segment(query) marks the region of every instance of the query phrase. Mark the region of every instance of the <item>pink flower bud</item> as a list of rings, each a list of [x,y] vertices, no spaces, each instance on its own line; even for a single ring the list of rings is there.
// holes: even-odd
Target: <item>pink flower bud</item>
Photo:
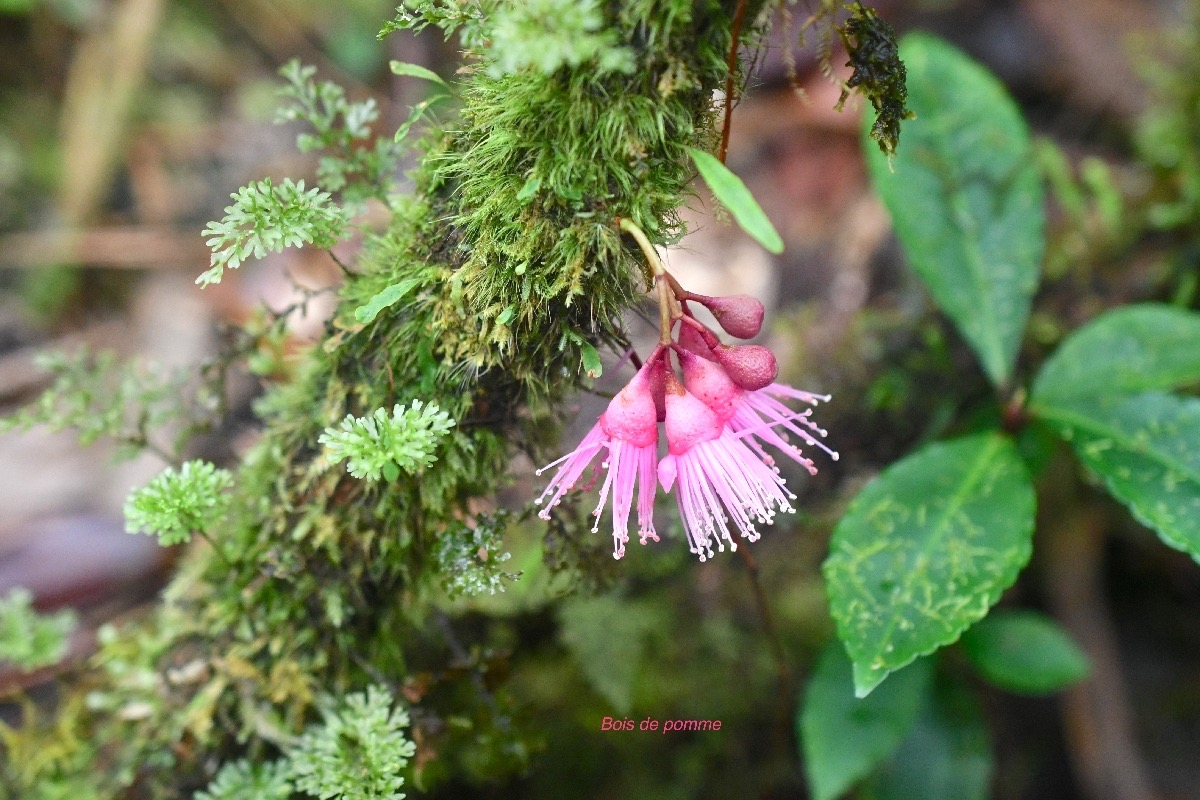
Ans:
[[[536,502],[546,504],[538,517],[549,520],[552,507],[558,505],[565,493],[574,487],[601,450],[608,451],[602,466],[607,472],[594,513],[596,521],[592,531],[598,531],[602,512],[611,495],[614,548],[614,558],[622,558],[628,538],[628,527],[633,505],[636,498],[640,538],[644,545],[648,539],[659,540],[653,525],[653,503],[655,491],[658,435],[657,413],[653,387],[653,374],[663,372],[664,348],[660,346],[629,383],[612,400],[595,425],[575,450],[537,471],[538,475],[553,466],[562,464]]]
[[[669,453],[676,454],[687,450],[700,442],[715,438],[721,434],[724,426],[715,412],[687,391],[672,372],[666,374],[665,397],[667,411],[665,426]]]
[[[713,350],[716,361],[723,367],[735,384],[750,391],[761,389],[773,383],[778,373],[778,367],[775,357],[768,348],[758,345],[727,346],[718,344]]]
[[[733,416],[735,403],[744,394],[744,390],[737,386],[719,363],[706,359],[680,348],[676,351],[683,369],[685,388],[716,412],[723,424]]]
[[[714,361],[715,356],[710,347],[706,344],[699,331],[687,323],[681,323],[677,340],[681,347],[703,358]]]
[[[693,299],[705,306],[712,312],[723,329],[732,336],[743,339],[751,339],[760,332],[766,309],[759,300],[747,295],[738,295],[722,297],[710,297],[699,295],[690,295],[688,299]]]
[[[652,367],[638,371],[630,382],[611,401],[599,421],[604,432],[612,439],[625,441],[636,447],[646,447],[657,441],[657,415],[652,390],[651,374],[655,371]]]

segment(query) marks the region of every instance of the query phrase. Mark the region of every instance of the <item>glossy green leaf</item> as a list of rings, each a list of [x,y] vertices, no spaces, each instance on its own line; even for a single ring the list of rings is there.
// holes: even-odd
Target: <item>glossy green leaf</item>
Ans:
[[[374,321],[380,312],[393,305],[407,295],[420,282],[415,279],[405,279],[382,290],[373,297],[365,304],[355,309],[355,317],[358,322],[366,324]]]
[[[864,795],[872,800],[986,800],[990,797],[989,786],[993,765],[991,748],[982,713],[975,698],[963,688],[948,686],[935,693],[916,720],[911,733],[898,747],[891,758],[872,778]]]
[[[856,691],[864,697],[890,673],[958,638],[962,632],[983,617],[1030,559],[1035,506],[1034,490],[1020,456],[1011,441],[1000,433],[988,432],[928,446],[892,465],[864,488],[852,502],[832,535],[831,552],[824,565],[831,612],[853,662]]]
[[[446,81],[433,71],[419,65],[395,60],[393,60],[389,62],[390,71],[396,75],[414,77],[434,82],[447,89],[450,88]]]
[[[783,241],[745,184],[717,158],[706,152],[695,148],[685,148],[691,156],[700,174],[716,198],[732,215],[740,227],[770,252],[776,254],[782,253],[784,248]]]
[[[910,732],[929,691],[931,668],[926,660],[918,661],[900,672],[884,686],[864,700],[855,697],[851,664],[841,644],[835,641],[822,654],[806,689],[797,724],[806,774],[814,800],[834,800],[867,775],[881,762],[890,756]]]
[[[1166,390],[1200,382],[1200,313],[1164,305],[1147,304],[1122,307],[1102,314],[1068,337],[1045,363],[1035,381],[1030,404],[1050,406],[1077,398],[1101,398],[1153,390]]]
[[[904,140],[889,165],[887,157],[863,138],[873,184],[890,212],[910,264],[974,350],[993,384],[1004,385],[1010,378],[1038,279],[1044,248],[1045,215],[1042,185],[1026,124],[1002,85],[986,70],[949,45],[929,35],[911,34],[903,39],[899,54],[906,65],[909,105],[917,117],[904,125]]]
[[[1080,400],[1076,403],[1041,409],[1038,414],[1070,442],[1082,462],[1101,478],[1109,492],[1128,507],[1137,520],[1156,531],[1166,545],[1184,551],[1200,562],[1200,399],[1150,392],[1108,403]]]
[[[1030,611],[996,611],[964,633],[961,642],[968,657],[983,677],[998,687],[1022,694],[1038,695],[1054,693],[1086,677],[1090,668],[1086,655],[1054,621],[1044,615]]]

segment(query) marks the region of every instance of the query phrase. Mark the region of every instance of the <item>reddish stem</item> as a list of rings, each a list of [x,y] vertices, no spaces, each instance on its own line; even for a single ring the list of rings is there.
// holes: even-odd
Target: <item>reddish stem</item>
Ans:
[[[746,11],[746,0],[739,0],[735,13],[732,25],[732,38],[731,45],[727,60],[727,74],[725,86],[725,103],[722,136],[718,157],[723,164],[726,160],[726,156],[731,129],[731,118],[734,90],[734,86],[741,29],[743,24]]]

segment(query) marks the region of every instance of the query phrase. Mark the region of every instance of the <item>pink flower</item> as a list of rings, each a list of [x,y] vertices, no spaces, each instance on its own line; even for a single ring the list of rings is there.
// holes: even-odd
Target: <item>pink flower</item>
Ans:
[[[678,483],[676,495],[690,550],[704,561],[713,554],[713,541],[722,552],[726,541],[734,551],[736,547],[727,525],[731,520],[743,538],[754,542],[759,536],[754,523],[772,523],[776,511],[794,512],[789,500],[795,497],[785,486],[778,472],[735,435],[715,411],[684,388],[671,372],[667,372],[665,391],[666,415],[665,423],[669,453],[658,465],[658,478],[666,492]]]
[[[658,419],[652,387],[659,380],[655,374],[663,371],[665,350],[659,347],[645,363],[629,384],[616,395],[598,421],[575,450],[537,471],[538,476],[555,464],[563,463],[536,502],[540,504],[549,496],[547,506],[539,512],[539,517],[548,521],[551,510],[576,483],[601,449],[607,447],[608,453],[603,465],[607,473],[594,514],[596,521],[592,531],[598,531],[601,514],[611,490],[613,502],[612,520],[615,558],[623,557],[636,482],[638,489],[638,521],[641,544],[650,539],[658,541],[653,522],[658,433]]]
[[[677,351],[683,370],[685,387],[715,412],[722,423],[741,438],[771,467],[775,460],[763,450],[763,443],[777,448],[806,468],[810,474],[816,474],[817,468],[811,459],[803,455],[801,449],[789,441],[788,433],[794,434],[807,444],[822,449],[835,461],[839,456],[816,437],[824,437],[827,432],[811,421],[812,408],[795,413],[776,398],[783,397],[798,400],[813,406],[831,399],[826,395],[819,395],[795,389],[784,384],[772,383],[759,390],[750,391],[739,387],[720,364],[679,347]]]

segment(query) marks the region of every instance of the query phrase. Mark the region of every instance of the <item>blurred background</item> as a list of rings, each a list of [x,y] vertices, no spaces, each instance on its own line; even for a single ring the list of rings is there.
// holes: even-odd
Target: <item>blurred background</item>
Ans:
[[[384,0],[0,0],[0,406],[6,413],[35,398],[48,376],[34,361],[38,351],[89,346],[184,368],[210,357],[262,302],[278,309],[339,280],[340,269],[324,251],[291,251],[248,266],[203,291],[192,282],[209,264],[201,231],[239,186],[264,176],[312,179],[315,165],[294,149],[295,128],[273,124],[279,66],[295,57],[346,88],[351,100],[376,97],[387,136],[427,90],[421,82],[389,74],[389,58],[453,72],[457,52],[435,32],[375,38],[394,6]],[[783,257],[771,257],[727,224],[711,219],[701,198],[687,214],[693,233],[667,259],[688,289],[706,294],[753,293],[766,301],[772,317],[764,336],[780,355],[788,383],[836,395],[820,419],[843,458],[803,485],[804,514],[767,535],[756,552],[799,680],[831,633],[819,572],[830,528],[848,498],[889,461],[946,432],[949,420],[990,393],[971,356],[904,267],[887,215],[868,187],[861,150],[858,104],[835,113],[839,88],[819,72],[811,42],[798,47],[797,32],[808,12],[802,2],[775,20],[734,119],[728,164],[744,178],[787,242]],[[1084,216],[1054,208],[1055,231],[1023,361],[1033,364],[1076,324],[1115,302],[1170,298],[1195,282],[1200,246],[1193,234],[1150,232],[1138,219],[1138,200],[1156,190],[1143,132],[1163,101],[1152,87],[1179,56],[1167,46],[1196,10],[1185,0],[881,0],[874,5],[901,32],[923,28],[950,40],[996,73],[1016,98],[1034,129],[1095,192]],[[1103,532],[1070,548],[1043,547],[1006,602],[1042,607],[1066,621],[1099,666],[1091,679],[1115,718],[1064,699],[1025,700],[981,687],[996,757],[995,798],[1196,798],[1200,791],[1200,567],[1163,546],[1113,506]],[[691,562],[672,558],[639,568],[655,587],[631,590],[632,603],[663,624],[695,606],[708,624],[697,642],[668,645],[637,629],[636,665],[714,671],[705,682],[641,683],[631,708],[643,694],[697,692],[692,717],[728,720],[720,742],[681,744],[668,768],[650,751],[596,729],[612,698],[569,671],[571,614],[554,619],[519,595],[497,613],[514,615],[508,648],[515,653],[514,691],[548,729],[532,774],[491,796],[564,797],[584,778],[612,796],[737,797],[737,775],[794,760],[761,761],[775,739],[769,699],[774,676],[740,564],[732,561],[693,574]],[[85,620],[73,646],[84,655],[96,624],[128,614],[153,598],[173,560],[152,538],[124,534],[120,508],[128,491],[161,471],[162,462],[149,456],[115,464],[105,444],[81,449],[73,434],[39,430],[0,435],[0,595],[26,585],[43,609],[74,605]],[[248,407],[259,386],[248,376],[236,383],[229,424],[201,442],[204,457],[227,461],[254,433]],[[1099,796],[1079,778],[1106,756],[1140,779]],[[298,343],[320,334],[320,301],[293,325]],[[39,680],[0,668],[0,685],[10,688]],[[518,480],[512,494],[517,503],[534,496],[532,480]],[[727,676],[748,651],[744,688]],[[776,781],[802,796],[795,774]],[[351,241],[338,247],[339,258],[354,259]]]

